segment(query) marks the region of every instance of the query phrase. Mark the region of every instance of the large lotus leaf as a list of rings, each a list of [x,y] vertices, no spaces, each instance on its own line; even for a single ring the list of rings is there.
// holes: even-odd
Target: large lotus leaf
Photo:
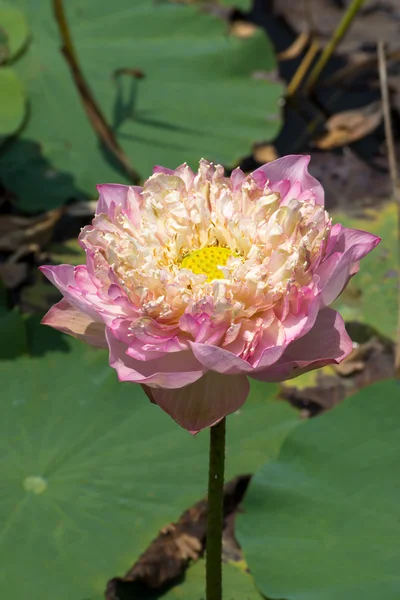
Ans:
[[[347,321],[354,320],[362,322],[373,327],[383,334],[392,339],[396,338],[398,295],[398,242],[397,238],[398,222],[396,203],[392,202],[378,210],[370,210],[365,219],[356,219],[343,215],[335,215],[335,219],[349,227],[366,230],[382,238],[381,242],[374,251],[362,260],[360,271],[350,282],[344,292],[335,303],[334,307],[338,310]]]
[[[23,86],[18,76],[13,69],[6,67],[0,67],[0,137],[12,134],[20,127],[23,121],[25,112],[25,96]]]
[[[147,592],[143,592],[135,593],[133,597],[137,600],[177,600],[205,600],[205,564],[203,560],[199,560],[198,562],[187,570],[183,581],[179,584],[171,588],[167,593]],[[261,600],[261,596],[256,589],[252,577],[240,570],[236,567],[228,564],[223,564],[223,600]],[[125,597],[121,595],[121,600],[132,600],[132,595]]]
[[[33,336],[34,353],[42,358],[21,357],[14,361],[0,361],[1,411],[0,428],[0,598],[12,596],[13,600],[52,598],[59,600],[101,600],[107,579],[117,575],[122,575],[139,556],[163,526],[177,519],[184,510],[206,494],[208,431],[193,438],[147,399],[139,386],[118,383],[115,373],[108,365],[105,351],[94,350],[64,336],[52,336],[72,348],[71,352],[56,351],[56,346],[45,337],[50,353],[37,336]],[[273,399],[276,387],[256,383],[249,401],[239,414],[228,418],[227,478],[254,470],[269,456],[275,456],[282,441],[297,421],[294,411],[287,405]]]
[[[240,9],[243,11],[249,11],[252,5],[252,0],[220,0],[220,4],[234,8]]]
[[[8,2],[0,0],[0,63],[12,59],[23,49],[27,42],[29,33],[28,25],[23,12]]]
[[[226,6],[244,11],[249,11],[252,5],[252,0],[219,0],[214,3],[218,5]],[[168,0],[174,2],[178,2],[182,1],[186,4],[195,4],[201,7],[205,5],[211,7],[213,5],[207,0]]]
[[[85,77],[133,166],[144,179],[149,175],[154,164],[174,167],[185,161],[195,167],[201,157],[231,165],[248,152],[253,142],[273,137],[279,129],[278,99],[282,92],[282,86],[253,76],[254,72],[269,71],[275,67],[274,52],[263,32],[245,41],[227,36],[226,25],[219,18],[198,11],[195,7],[141,0],[70,0],[66,5],[68,21]],[[38,140],[44,156],[56,172],[72,173],[77,188],[71,186],[70,196],[78,189],[94,196],[96,183],[108,181],[126,182],[125,177],[113,159],[102,150],[90,125],[60,49],[60,39],[50,3],[33,0],[14,0],[26,10],[33,33],[33,41],[28,52],[16,65],[28,87],[32,109],[29,122],[21,138],[10,148],[2,165],[3,179],[9,188],[19,190],[21,174],[33,159],[25,159],[23,143]],[[25,187],[21,206],[27,210],[51,207],[65,200],[65,189],[51,197]],[[145,74],[141,80],[115,71],[122,68],[139,69]]]
[[[23,317],[17,310],[9,311],[0,305],[0,360],[5,359],[12,359],[26,352],[27,350],[27,336],[26,329]]]
[[[244,513],[238,516],[237,533],[251,571],[260,590],[270,598],[284,598],[288,600],[396,600],[400,597],[400,522],[399,517],[400,495],[400,401],[400,384],[392,379],[366,388],[328,413],[304,423],[289,435],[277,460],[263,467],[253,478],[245,498]]]

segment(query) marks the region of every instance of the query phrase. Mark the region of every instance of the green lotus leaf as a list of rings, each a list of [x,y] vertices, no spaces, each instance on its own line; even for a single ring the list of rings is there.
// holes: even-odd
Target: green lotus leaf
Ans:
[[[147,0],[117,0],[113,3],[103,0],[71,0],[65,3],[68,22],[83,72],[100,106],[131,163],[143,179],[149,176],[155,163],[174,168],[185,161],[195,168],[202,156],[230,167],[249,152],[254,142],[275,137],[280,127],[278,100],[282,93],[282,86],[253,75],[258,72],[269,72],[275,68],[274,52],[265,34],[261,32],[246,40],[228,36],[225,23],[216,17],[199,11],[196,7],[172,3],[153,4]],[[28,88],[31,106],[30,118],[23,133],[0,161],[5,184],[10,189],[21,192],[21,175],[44,157],[49,164],[53,180],[61,173],[70,173],[74,180],[69,193],[71,197],[79,191],[94,197],[96,182],[127,182],[126,177],[112,156],[102,148],[89,122],[65,60],[60,51],[61,41],[50,3],[31,0],[15,0],[16,5],[24,7],[33,32],[33,40],[29,50],[15,66]],[[36,190],[25,186],[19,203],[27,211],[53,207],[65,201],[65,187],[51,194],[38,194]],[[37,140],[36,156],[27,156],[25,146]],[[143,77],[135,78],[128,69],[140,71]],[[49,182],[42,173],[44,187]]]
[[[27,43],[29,35],[29,28],[23,12],[13,4],[0,0],[0,62],[4,62],[13,59],[24,47]]]
[[[220,0],[221,5],[229,6],[233,8],[236,8],[245,11],[249,11],[252,5],[252,0]]]
[[[0,360],[16,358],[27,351],[27,334],[24,320],[21,314],[15,309],[11,311],[6,310],[4,307],[0,306],[0,337],[1,341],[0,346]]]
[[[25,116],[25,95],[23,86],[18,76],[13,69],[6,67],[0,67],[0,137],[12,134],[16,132],[22,124]]]
[[[107,580],[123,575],[165,525],[178,519],[182,512],[206,494],[208,458],[208,431],[192,437],[149,401],[139,386],[118,382],[115,372],[109,367],[106,352],[93,350],[85,345],[42,326],[43,338],[35,321],[27,321],[28,345],[35,358],[24,356],[11,361],[0,361],[0,383],[2,390],[0,406],[0,597],[5,598],[12,592],[13,600],[32,598],[56,598],[60,600],[101,600]],[[288,404],[275,400],[276,386],[254,382],[250,397],[243,409],[228,418],[227,459],[227,479],[255,470],[269,457],[275,457],[284,438],[297,423],[297,414]]]
[[[366,388],[324,415],[304,423],[288,436],[277,459],[261,468],[253,478],[246,494],[243,513],[238,515],[236,533],[257,586],[269,598],[284,598],[288,600],[398,600],[400,593],[399,565],[400,561],[400,528],[399,513],[400,497],[399,474],[400,430],[400,382],[386,380]]]

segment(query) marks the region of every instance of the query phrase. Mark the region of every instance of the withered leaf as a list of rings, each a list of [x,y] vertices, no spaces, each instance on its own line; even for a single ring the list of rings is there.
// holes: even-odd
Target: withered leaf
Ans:
[[[259,31],[259,27],[250,22],[245,21],[241,20],[234,20],[230,27],[230,31],[231,35],[241,39],[246,39],[251,37]]]
[[[204,552],[207,523],[207,500],[203,499],[187,510],[176,523],[170,524],[161,530],[158,536],[123,578],[114,578],[108,583],[106,593],[106,600],[118,600],[118,584],[141,584],[151,589],[158,589],[162,588],[181,576],[191,561],[197,560]],[[232,523],[233,515],[242,499],[250,479],[249,474],[235,478],[224,486],[224,530],[229,529],[227,539],[229,547],[233,548],[232,537]]]
[[[328,375],[324,370],[316,372],[315,385],[300,389],[296,387],[296,379],[292,380],[282,386],[282,396],[303,411],[304,416],[311,416],[331,408],[352,394],[373,383],[394,376],[394,344],[390,341],[373,336],[367,341],[356,346],[348,358],[339,365],[332,366]]]
[[[12,215],[4,215],[0,216],[0,250],[10,252],[19,251],[22,246],[35,245],[40,248],[46,245],[51,239],[55,225],[63,213],[65,209],[62,207],[50,211],[38,217],[23,217]]]
[[[310,38],[310,32],[301,32],[290,46],[283,51],[277,54],[277,57],[279,61],[291,60],[298,57],[305,48]]]
[[[359,109],[344,111],[336,114],[329,118],[325,125],[327,132],[323,135],[314,141],[314,145],[321,149],[326,150],[347,145],[364,137],[376,129],[381,122],[382,118],[382,108],[380,102],[375,102],[367,106]]]
[[[253,152],[253,156],[256,161],[264,164],[276,160],[279,156],[275,147],[271,144],[261,144],[254,147]]]
[[[5,262],[0,264],[0,278],[4,284],[5,288],[12,289],[16,288],[26,279],[28,271],[28,267],[27,263],[23,262]]]

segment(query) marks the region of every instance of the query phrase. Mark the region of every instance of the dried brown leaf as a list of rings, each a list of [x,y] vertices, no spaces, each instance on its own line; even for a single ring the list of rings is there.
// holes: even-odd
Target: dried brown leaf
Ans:
[[[327,133],[315,140],[314,144],[320,149],[326,150],[347,145],[364,137],[376,129],[382,120],[382,110],[380,102],[376,102],[360,109],[345,111],[336,114],[329,118],[325,125]]]
[[[272,161],[277,159],[279,156],[274,146],[270,144],[263,144],[255,147],[253,151],[253,156],[256,161],[264,164]]]
[[[375,44],[378,40],[383,39],[389,44],[389,50],[397,46],[399,39],[399,0],[389,0],[381,1],[370,0],[365,2],[352,24],[351,34],[346,36],[339,46],[339,53],[344,54],[351,54],[367,45]],[[349,2],[328,0],[297,1],[291,0],[278,0],[273,3],[274,12],[284,18],[294,32],[299,33],[306,30],[310,25],[310,8],[314,28],[319,37],[321,44],[325,45],[331,38],[333,32],[339,23]]]
[[[0,279],[3,281],[4,285],[7,289],[12,289],[16,288],[26,279],[28,271],[28,267],[27,263],[20,263],[6,262],[0,264]]]
[[[117,596],[117,588],[120,583],[142,584],[151,589],[159,589],[167,585],[182,574],[190,562],[198,559],[202,554],[204,549],[207,525],[207,500],[203,499],[185,512],[176,523],[170,524],[161,530],[158,536],[123,578],[112,579],[107,586],[106,595],[106,600],[115,600]],[[229,517],[235,513],[243,497],[251,476],[245,475],[234,479],[226,484],[224,490],[224,510],[225,522],[224,529],[229,529],[226,539],[230,547],[233,547],[232,521]]]
[[[259,27],[252,23],[241,20],[236,20],[231,24],[230,31],[231,35],[241,39],[246,39],[251,37],[259,31]]]
[[[347,377],[363,371],[366,366],[365,360],[367,348],[369,348],[368,344],[361,345],[363,346],[356,345],[353,349],[351,353],[338,365],[334,365],[334,369],[339,375],[343,377]]]
[[[302,53],[310,39],[310,32],[301,32],[290,46],[283,51],[277,54],[278,61],[282,61],[291,60],[298,57]]]
[[[58,208],[38,217],[20,217],[12,215],[4,215],[0,216],[0,251],[13,252],[20,251],[23,246],[29,246],[34,245],[40,248],[46,245],[51,239],[55,225],[64,212],[65,208]]]
[[[282,386],[282,396],[296,406],[304,410],[304,416],[310,416],[331,408],[352,394],[373,383],[394,376],[394,346],[392,342],[373,336],[366,342],[358,345],[344,362],[339,365],[332,366],[328,375],[325,370],[316,371],[315,385],[297,389],[295,379]]]

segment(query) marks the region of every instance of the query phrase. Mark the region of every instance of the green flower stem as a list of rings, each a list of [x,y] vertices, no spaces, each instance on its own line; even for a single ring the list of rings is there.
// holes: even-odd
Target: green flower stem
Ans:
[[[224,418],[210,429],[209,483],[208,490],[208,515],[206,549],[206,596],[207,600],[222,600],[222,542],[223,520],[223,497],[224,475],[226,419]]]
[[[117,140],[112,129],[108,123],[89,86],[82,73],[76,51],[75,51],[70,31],[65,13],[63,0],[53,0],[53,7],[55,16],[60,32],[62,43],[62,51],[68,63],[76,86],[88,118],[95,132],[101,141],[114,155],[121,164],[129,177],[134,183],[138,183],[140,178],[131,165],[124,151]]]
[[[305,84],[306,90],[309,91],[314,87],[320,75],[339,43],[342,39],[347,31],[365,0],[352,0],[345,13],[342,19],[334,33],[311,72]]]

